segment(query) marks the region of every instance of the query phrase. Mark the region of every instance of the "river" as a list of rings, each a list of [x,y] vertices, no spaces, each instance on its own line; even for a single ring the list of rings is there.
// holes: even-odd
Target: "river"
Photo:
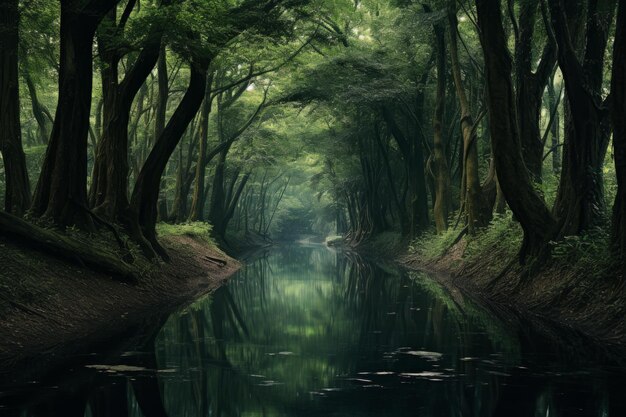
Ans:
[[[170,417],[319,416],[355,417],[366,416],[455,416],[563,416],[626,417],[626,368],[601,350],[574,334],[508,314],[498,314],[473,302],[456,291],[449,292],[424,274],[408,273],[390,265],[380,265],[353,254],[332,250],[320,245],[286,245],[270,249],[254,258],[225,286],[190,305],[127,333],[123,341],[78,355],[54,372],[20,385],[0,384],[0,416]]]

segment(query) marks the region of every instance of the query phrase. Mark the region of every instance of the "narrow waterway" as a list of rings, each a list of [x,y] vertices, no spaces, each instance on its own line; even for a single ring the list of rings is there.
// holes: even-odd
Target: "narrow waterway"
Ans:
[[[626,371],[599,351],[547,326],[498,316],[457,294],[448,292],[427,276],[408,273],[321,246],[294,245],[274,248],[253,259],[226,286],[183,309],[134,331],[113,349],[81,355],[63,370],[21,386],[2,385],[0,396],[0,415],[15,416],[169,417],[292,416],[503,416],[596,416],[626,417],[625,381]]]

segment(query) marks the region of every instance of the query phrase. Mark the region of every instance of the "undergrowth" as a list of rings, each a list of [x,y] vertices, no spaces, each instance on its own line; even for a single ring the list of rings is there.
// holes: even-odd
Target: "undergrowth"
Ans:
[[[205,242],[213,246],[217,246],[211,235],[212,227],[210,224],[203,222],[187,222],[189,223],[176,224],[160,223],[156,225],[157,234],[162,237],[167,236],[187,236],[200,239]]]
[[[555,265],[583,274],[591,278],[601,278],[609,276],[615,273],[615,265],[610,256],[610,232],[607,219],[606,226],[596,227],[591,229],[581,236],[571,236],[557,242],[550,242],[552,259]],[[496,215],[488,227],[479,232],[474,236],[464,236],[467,244],[462,256],[465,263],[474,263],[487,259],[491,260],[490,265],[494,267],[502,266],[517,256],[523,240],[523,233],[519,223],[514,220],[510,212],[503,215]],[[409,247],[409,253],[418,256],[427,262],[441,258],[451,248],[459,235],[461,229],[452,229],[438,236],[434,231],[426,233],[411,243]]]
[[[605,227],[595,227],[580,236],[569,236],[558,242],[551,242],[552,252],[552,257],[557,263],[575,271],[586,274],[589,277],[598,279],[609,276],[616,271],[613,259],[607,254],[610,254],[610,231]]]
[[[410,254],[415,254],[428,260],[432,260],[444,255],[447,250],[452,246],[456,238],[459,236],[460,230],[451,228],[443,234],[438,234],[434,231],[426,232],[410,244],[408,249]]]

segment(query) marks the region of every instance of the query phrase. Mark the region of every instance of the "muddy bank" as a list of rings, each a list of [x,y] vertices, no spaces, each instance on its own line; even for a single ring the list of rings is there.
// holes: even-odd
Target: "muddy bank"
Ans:
[[[398,257],[399,263],[410,269],[428,272],[445,286],[459,289],[471,297],[496,309],[513,311],[519,314],[547,321],[570,329],[601,343],[621,351],[626,351],[626,294],[624,281],[617,271],[609,271],[600,278],[590,270],[585,271],[562,262],[554,261],[527,277],[527,270],[508,254],[506,247],[495,245],[482,253],[466,256],[467,243],[464,238],[440,256],[430,259],[419,254],[409,254]]]
[[[171,263],[157,265],[145,264],[136,266],[142,269],[140,283],[133,285],[119,282],[109,275],[97,272],[92,269],[73,265],[39,251],[16,245],[0,238],[0,290],[2,294],[0,301],[0,371],[16,367],[25,360],[55,361],[87,346],[97,344],[168,311],[218,287],[240,267],[239,263],[200,238],[185,235],[163,237],[163,242],[172,258]]]

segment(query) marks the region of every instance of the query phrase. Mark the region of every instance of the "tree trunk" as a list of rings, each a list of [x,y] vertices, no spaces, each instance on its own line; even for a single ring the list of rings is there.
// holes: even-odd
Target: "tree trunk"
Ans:
[[[433,160],[435,180],[434,206],[433,210],[437,233],[441,234],[447,230],[450,205],[450,176],[445,149],[446,147],[442,128],[445,111],[446,87],[446,56],[445,27],[441,24],[437,24],[434,28],[436,41],[437,54],[436,58],[437,72],[437,91],[433,125]]]
[[[456,13],[456,0],[451,0],[448,11],[450,26],[450,54],[452,69],[452,73],[461,110],[461,127],[464,147],[463,156],[464,187],[461,191],[465,205],[469,233],[474,234],[477,228],[485,227],[489,224],[492,214],[488,204],[483,195],[479,175],[478,148],[478,139],[474,128],[474,124],[468,100],[464,89],[458,53],[457,37],[458,23]]]
[[[613,227],[612,240],[617,253],[622,263],[622,273],[626,274],[626,163],[626,4],[622,1],[619,5],[614,46],[611,90],[612,102],[613,141],[618,188],[613,211]]]
[[[559,220],[559,236],[577,235],[599,223],[605,208],[602,173],[602,168],[608,144],[610,127],[606,105],[602,100],[601,89],[604,64],[604,54],[608,40],[609,29],[615,9],[615,0],[589,0],[586,32],[585,61],[581,65],[574,47],[564,6],[562,0],[549,0],[554,32],[559,46],[558,61],[563,73],[571,117],[568,125],[564,150],[563,169],[554,212]],[[571,13],[579,13],[576,9]]]
[[[59,94],[56,115],[50,140],[35,193],[32,209],[33,215],[48,217],[60,226],[75,226],[86,229],[93,229],[92,219],[84,209],[87,205],[87,157],[89,122],[92,93],[93,60],[92,49],[94,35],[100,21],[117,2],[113,0],[93,0],[87,3],[78,1],[61,1],[61,10]]]
[[[493,151],[499,183],[509,205],[524,231],[524,240],[520,254],[520,260],[523,264],[528,256],[538,256],[544,248],[554,230],[555,222],[543,200],[535,191],[529,174],[522,156],[520,138],[516,117],[514,89],[511,77],[512,65],[506,42],[502,21],[500,0],[477,0],[478,23],[480,28],[482,45],[484,53],[487,82],[487,101],[490,118],[490,125]]]
[[[30,187],[26,166],[26,162],[22,144],[20,118],[18,62],[18,44],[19,40],[18,27],[19,16],[17,0],[0,0],[0,146],[4,167],[6,185],[5,194],[5,211],[21,216],[28,209],[31,200]]]
[[[38,125],[39,140],[41,144],[47,144],[50,136],[50,125],[51,121],[48,119],[44,105],[39,101],[34,81],[27,70],[23,70],[23,77],[26,83],[31,100],[31,107],[36,121]]]
[[[153,27],[146,44],[124,79],[120,83],[117,69],[121,56],[112,43],[112,33],[104,33],[99,38],[99,50],[103,65],[101,72],[103,89],[103,132],[97,146],[94,164],[92,186],[90,192],[90,202],[95,212],[113,220],[119,220],[125,216],[129,206],[128,191],[129,164],[128,159],[128,129],[132,104],[135,97],[157,63],[161,39],[159,28]],[[117,16],[113,10],[109,15],[114,32],[119,29],[115,26]]]
[[[382,115],[390,132],[395,140],[402,155],[405,165],[408,177],[407,182],[409,193],[409,229],[401,232],[411,238],[415,237],[420,229],[428,225],[428,201],[426,191],[426,184],[424,166],[424,159],[422,143],[419,133],[415,132],[415,136],[412,141],[408,139],[406,134],[400,127],[391,111],[388,107],[383,106],[382,111]],[[374,226],[378,226],[377,222]]]
[[[517,97],[517,111],[521,143],[524,160],[534,182],[541,183],[544,145],[542,141],[539,123],[540,119],[543,93],[556,62],[556,49],[553,39],[548,35],[548,42],[545,47],[537,70],[533,72],[533,39],[539,0],[522,1],[520,6],[519,29],[519,34],[516,41],[515,56],[515,74]]]
[[[156,142],[165,128],[165,124],[169,91],[169,85],[167,69],[167,52],[164,44],[161,44],[158,62],[158,76],[157,80],[158,86],[158,91],[156,108],[155,113],[155,118],[154,141]],[[157,213],[158,219],[167,219],[168,215],[168,211],[167,200],[165,192],[166,185],[164,179],[159,186],[160,190]]]
[[[239,200],[244,189],[250,177],[250,173],[246,173],[240,181],[235,192],[231,194],[229,201],[229,206],[224,214],[224,217],[218,228],[219,236],[225,238],[226,231],[227,227],[233,216]]]
[[[225,215],[226,209],[226,198],[224,186],[225,178],[225,171],[226,157],[230,148],[226,148],[220,154],[215,168],[211,191],[211,196],[208,220],[212,224],[217,236],[223,238],[222,229],[222,225]]]
[[[561,162],[560,125],[560,115],[558,108],[559,99],[556,95],[554,84],[554,75],[548,84],[548,93],[550,113],[554,115],[554,119],[551,128],[551,144],[553,172],[556,175],[560,175],[561,171]]]
[[[181,101],[161,134],[157,139],[138,176],[131,199],[131,209],[133,217],[131,225],[131,232],[135,238],[140,238],[138,231],[149,242],[156,253],[165,259],[169,259],[166,252],[157,241],[155,228],[157,219],[157,204],[159,196],[161,178],[169,159],[190,123],[198,111],[203,101],[209,63],[205,61],[201,62],[192,61],[190,65],[190,81],[187,89]],[[138,224],[140,230],[136,229]]]
[[[199,125],[200,144],[196,168],[194,188],[192,199],[191,213],[189,219],[191,221],[204,221],[204,212],[206,200],[205,189],[205,178],[207,163],[208,132],[209,124],[209,119],[212,108],[212,99],[211,90],[213,77],[212,74],[207,82],[203,104],[200,116]]]

